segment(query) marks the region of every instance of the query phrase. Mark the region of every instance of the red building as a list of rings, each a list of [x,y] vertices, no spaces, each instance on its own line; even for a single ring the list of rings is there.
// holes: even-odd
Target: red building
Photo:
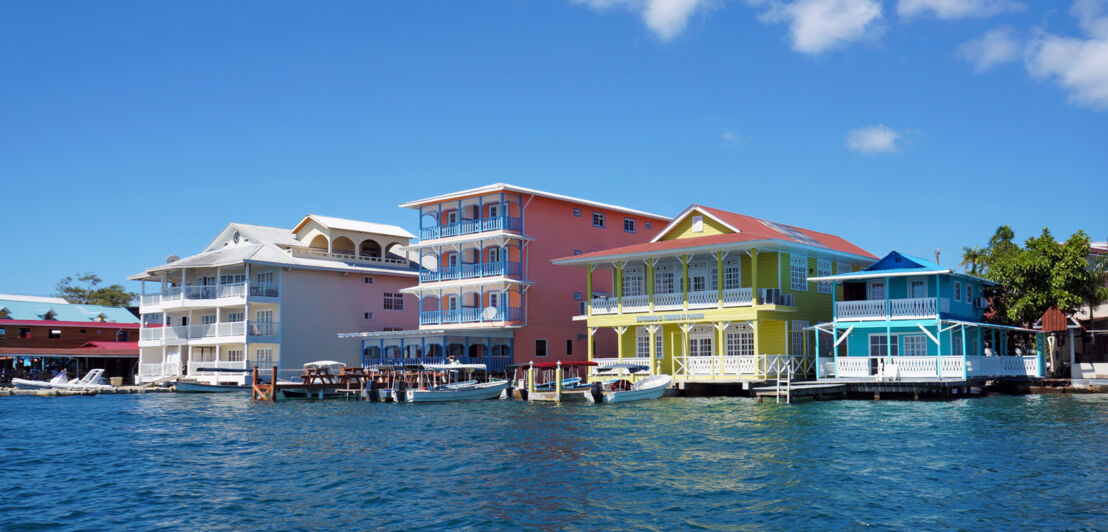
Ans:
[[[421,270],[419,285],[401,291],[418,296],[420,311],[420,330],[347,334],[363,340],[363,363],[374,364],[413,361],[435,362],[451,356],[459,360],[487,364],[495,371],[512,362],[586,360],[588,334],[584,322],[573,318],[585,315],[586,281],[580,276],[568,275],[550,262],[554,258],[650,241],[671,218],[608,204],[505,184],[496,184],[408,202],[400,206],[419,211],[420,243],[408,246],[409,254],[418,254]],[[611,278],[595,282],[594,293],[611,292]]]
[[[133,375],[139,352],[137,341],[139,319],[125,308],[91,305],[71,304],[59,298],[11,295],[0,294],[0,382],[6,382],[13,376],[37,376],[48,379],[56,370],[65,369],[74,377],[94,368],[104,368],[108,377],[122,377],[126,383]]]

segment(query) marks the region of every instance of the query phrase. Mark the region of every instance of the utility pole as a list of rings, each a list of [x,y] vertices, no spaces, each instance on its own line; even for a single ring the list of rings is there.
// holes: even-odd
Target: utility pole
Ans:
[[[935,263],[938,264],[940,263],[940,259],[941,251],[943,251],[939,248],[934,248],[935,259]]]

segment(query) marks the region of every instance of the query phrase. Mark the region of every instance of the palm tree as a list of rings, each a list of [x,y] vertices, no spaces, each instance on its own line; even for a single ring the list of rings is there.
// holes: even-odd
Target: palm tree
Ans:
[[[966,271],[968,265],[968,274],[977,275],[979,267],[983,262],[986,256],[986,254],[977,245],[971,248],[967,246],[963,248],[962,261],[959,265]]]

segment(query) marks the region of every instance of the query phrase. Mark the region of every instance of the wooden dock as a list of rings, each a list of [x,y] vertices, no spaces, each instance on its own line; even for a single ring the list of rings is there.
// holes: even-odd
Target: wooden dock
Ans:
[[[812,398],[818,400],[829,398],[871,398],[875,400],[892,397],[907,398],[918,400],[922,397],[927,398],[950,399],[979,394],[990,382],[983,380],[951,380],[929,379],[884,381],[871,379],[821,379],[815,381],[785,382],[753,388],[752,392],[760,402],[767,397],[774,398],[778,403],[782,399],[789,403],[794,398]]]
[[[162,393],[174,391],[170,388],[140,386],[122,386],[104,390],[76,390],[54,389],[34,389],[0,388],[0,396],[23,396],[56,397],[91,396],[103,394],[127,394],[150,393]]]
[[[328,371],[316,368],[305,369],[300,383],[281,383],[278,379],[278,366],[271,367],[270,379],[268,383],[262,382],[259,376],[259,369],[256,365],[252,371],[252,400],[275,402],[281,393],[285,391],[303,394],[305,398],[320,399],[339,394],[346,398],[361,397],[371,377],[362,367],[347,367],[337,376]]]

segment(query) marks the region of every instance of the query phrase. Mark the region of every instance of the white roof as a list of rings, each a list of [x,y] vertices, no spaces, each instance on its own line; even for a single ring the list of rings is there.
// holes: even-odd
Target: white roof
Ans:
[[[443,201],[477,195],[506,191],[545,197],[573,203],[581,204],[614,211],[623,212],[665,221],[670,221],[669,217],[624,207],[597,202],[580,198],[547,192],[529,188],[516,186],[504,183],[494,184],[422,199],[400,204],[400,208],[417,208],[423,205],[442,202]]]
[[[309,214],[295,226],[294,231],[299,229],[309,218],[329,228],[385,235],[411,239],[417,238],[414,235],[399,226],[354,220],[311,214]]]
[[[459,363],[457,364],[423,364],[424,368],[429,370],[436,371],[465,370],[475,370],[482,371],[486,370],[486,364],[463,364]]]
[[[0,300],[6,300],[41,303],[64,304],[69,304],[64,298],[57,297],[43,296],[20,295],[16,294],[0,294]]]
[[[243,244],[228,246],[186,257],[176,261],[147,269],[145,273],[129,276],[129,280],[144,280],[152,273],[183,268],[201,268],[234,265],[248,262],[305,268],[409,276],[418,276],[418,271],[411,269],[368,266],[352,262],[295,256],[271,243]]]

